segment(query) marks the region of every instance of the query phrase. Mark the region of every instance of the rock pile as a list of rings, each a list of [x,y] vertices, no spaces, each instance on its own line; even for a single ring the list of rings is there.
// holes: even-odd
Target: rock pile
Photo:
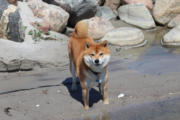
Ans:
[[[11,62],[4,61],[4,59],[0,59],[0,71],[11,70],[17,69],[21,70],[21,67],[28,61],[20,61],[23,59],[33,61],[37,61],[41,63],[44,60],[39,61],[38,57],[32,57],[32,56],[36,54],[35,51],[39,51],[43,48],[44,50],[44,42],[51,50],[51,54],[44,54],[43,58],[48,58],[50,64],[55,57],[59,48],[58,44],[64,43],[66,44],[74,29],[75,24],[79,21],[83,19],[87,20],[89,24],[88,32],[91,37],[95,40],[108,40],[110,44],[117,45],[121,47],[132,46],[141,46],[145,41],[144,37],[143,30],[152,30],[158,26],[162,26],[167,27],[171,29],[162,39],[162,45],[167,45],[178,46],[180,38],[179,34],[180,28],[180,0],[0,0],[0,42],[3,41],[3,47],[0,47],[2,52],[4,49],[3,48],[9,47],[9,42],[4,42],[10,40],[16,42],[23,42],[28,48],[32,48],[29,46],[37,46],[24,52],[28,52],[27,55],[31,53],[31,59],[22,57],[23,52],[18,50],[22,47],[24,49],[26,48],[16,44],[18,49],[14,48],[13,47],[13,51],[16,51],[17,55],[21,56],[21,58],[15,57],[17,61],[13,59],[10,60]],[[113,24],[115,22],[123,25],[119,27]],[[6,58],[5,54],[0,54],[0,58]],[[10,55],[10,52],[7,53]],[[10,48],[6,50],[12,49]],[[57,61],[60,62],[61,60]]]

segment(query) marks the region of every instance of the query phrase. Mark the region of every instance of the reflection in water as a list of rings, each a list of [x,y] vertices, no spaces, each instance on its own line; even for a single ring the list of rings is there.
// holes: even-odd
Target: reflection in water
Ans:
[[[149,44],[147,45],[143,55],[140,56],[136,61],[129,64],[128,67],[128,68],[137,70],[138,71],[144,74],[151,74],[156,75],[165,74],[171,72],[179,72],[180,70],[180,62],[179,64],[180,56],[180,48],[167,48],[163,47],[160,45],[160,41],[163,36],[167,31],[168,30],[160,29],[160,31],[152,32],[145,33],[146,38],[149,42]],[[153,35],[154,37],[154,38],[152,37]]]
[[[118,111],[113,111],[109,113],[108,112],[104,112],[102,116],[98,116],[93,118],[88,117],[83,119],[84,120],[180,120],[180,97],[178,97],[171,99],[167,99],[156,102],[146,103],[138,105],[133,105],[123,108],[122,108]]]

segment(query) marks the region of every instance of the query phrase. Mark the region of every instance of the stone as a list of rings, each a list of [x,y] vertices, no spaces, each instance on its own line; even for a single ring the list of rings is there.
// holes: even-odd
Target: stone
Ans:
[[[179,14],[168,23],[168,27],[172,28],[180,25],[180,14]]]
[[[17,1],[19,0],[7,0],[9,3],[17,6]]]
[[[1,27],[0,32],[0,38],[7,39],[17,42],[23,42],[24,40],[24,26],[23,28],[22,22],[17,6],[15,6],[11,4],[10,4],[5,0],[0,0],[0,29]]]
[[[160,24],[164,25],[168,23],[169,23],[169,21],[177,15],[180,14],[180,1],[178,0],[156,0],[155,4],[153,8],[153,15],[155,19],[155,21],[159,23]]]
[[[143,32],[139,29],[131,27],[120,27],[122,28],[118,28],[111,31],[106,34],[101,40],[102,41],[107,40],[110,44],[117,45],[122,47],[131,46],[136,46],[141,44],[145,42],[144,37],[144,36]]]
[[[145,5],[148,9],[152,10],[153,6],[153,4],[152,0],[122,0],[126,3],[129,4],[133,4],[140,3]]]
[[[94,17],[88,20],[89,28],[88,26],[88,31],[89,37],[90,35],[93,39],[97,40],[100,39],[108,32],[114,29],[114,28],[110,21],[108,21],[108,20],[97,17]]]
[[[35,63],[31,60],[30,60],[25,59],[21,61],[20,70],[22,71],[26,71],[33,70],[34,64]]]
[[[171,30],[166,34],[164,36],[161,43],[163,44],[161,45],[174,46],[180,46],[180,26],[178,26],[176,27]]]
[[[52,31],[47,32],[50,34],[42,34],[40,38],[44,40],[52,40],[63,41],[61,42],[65,41],[69,41],[67,40],[69,39],[66,35]]]
[[[2,61],[0,61],[0,72],[6,72],[7,70],[7,65]]]
[[[20,61],[16,59],[15,60],[11,60],[8,64],[7,62],[7,68],[8,72],[10,72],[19,71],[20,69]]]
[[[70,11],[70,15],[69,22],[68,21],[69,26],[74,27],[77,22],[83,19],[88,19],[95,16],[97,9],[97,4],[93,3],[95,2],[88,1],[84,1],[79,4],[72,7]]]
[[[69,27],[66,27],[66,30],[64,34],[69,37],[71,37],[74,31],[74,29]]]
[[[120,19],[128,23],[139,27],[145,29],[150,29],[156,27],[155,23],[152,17],[150,12],[149,11],[145,6],[146,5],[140,4],[130,4],[122,6],[118,9]]]
[[[119,7],[121,2],[121,0],[106,0],[104,4],[104,5],[110,7],[115,13],[116,11]]]
[[[35,16],[40,18],[44,20],[44,22],[45,22],[50,25],[50,30],[58,32],[62,32],[66,26],[69,18],[69,14],[64,10],[61,8],[57,6],[48,4],[44,2],[41,0],[29,0],[28,3],[28,5],[32,10]]]
[[[101,18],[109,20],[117,18],[116,17],[116,16],[112,10],[113,9],[108,8],[110,7],[105,6],[101,6],[97,8],[96,16],[101,17]]]

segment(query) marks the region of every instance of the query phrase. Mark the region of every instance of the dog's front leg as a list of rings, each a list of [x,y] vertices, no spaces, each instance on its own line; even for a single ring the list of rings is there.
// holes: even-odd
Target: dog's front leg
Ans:
[[[87,88],[82,88],[83,98],[84,103],[84,107],[87,111],[89,108],[89,89]]]

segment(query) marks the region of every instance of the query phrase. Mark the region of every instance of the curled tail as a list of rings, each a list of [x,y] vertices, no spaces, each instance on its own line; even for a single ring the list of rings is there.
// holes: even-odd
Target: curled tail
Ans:
[[[77,38],[84,38],[88,37],[88,21],[86,20],[82,20],[80,21],[75,25],[75,29],[74,34]]]

